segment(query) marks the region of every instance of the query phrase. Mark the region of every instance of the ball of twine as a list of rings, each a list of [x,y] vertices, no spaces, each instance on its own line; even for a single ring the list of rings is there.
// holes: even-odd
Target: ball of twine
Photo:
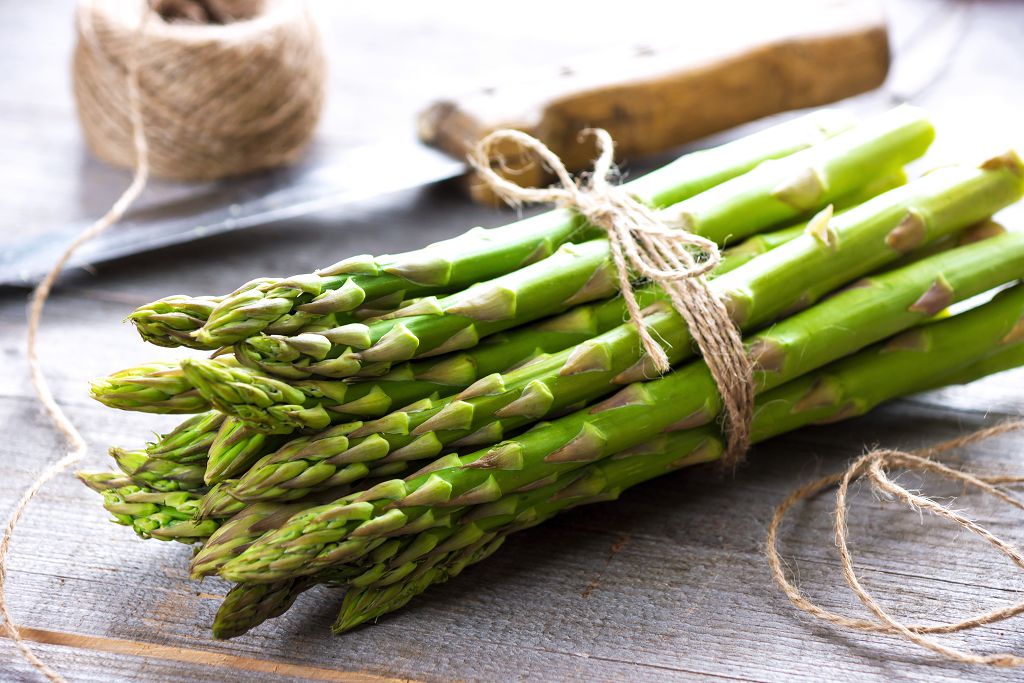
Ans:
[[[115,165],[132,168],[136,164],[127,81],[129,61],[137,60],[139,107],[146,131],[152,174],[179,180],[210,180],[291,163],[300,155],[317,125],[324,97],[326,68],[320,35],[304,4],[295,0],[198,1],[154,2],[152,6],[143,0],[80,0],[76,18],[77,40],[73,64],[74,90],[85,139],[96,156]]]

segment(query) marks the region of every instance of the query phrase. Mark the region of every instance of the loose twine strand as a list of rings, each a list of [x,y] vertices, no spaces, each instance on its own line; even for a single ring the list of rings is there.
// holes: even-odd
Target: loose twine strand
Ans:
[[[180,26],[153,19],[155,12],[165,12],[169,19],[177,18],[171,3],[139,0],[137,7],[110,0],[80,0],[76,20],[78,39],[73,65],[75,94],[84,137],[95,154],[106,161],[133,169],[133,180],[107,213],[76,237],[33,293],[28,313],[27,354],[33,388],[55,428],[68,441],[69,452],[45,468],[17,501],[0,540],[0,614],[4,631],[31,666],[53,683],[66,680],[29,649],[10,613],[6,594],[7,562],[12,536],[30,501],[46,483],[83,458],[88,450],[84,438],[57,402],[41,368],[37,347],[42,312],[56,280],[77,249],[118,223],[146,186],[150,173],[187,180],[213,179],[293,162],[306,146],[320,115],[325,87],[325,62],[319,33],[304,3],[252,0],[206,3],[199,7],[225,26]],[[148,139],[142,120],[152,123],[153,135]],[[254,77],[260,79],[260,88],[248,87]],[[146,89],[141,88],[141,72],[145,73]],[[233,17],[247,20],[227,23]]]
[[[108,212],[82,232],[62,253],[33,294],[29,310],[28,357],[33,387],[53,425],[72,447],[68,454],[46,467],[24,492],[11,513],[0,542],[0,612],[3,616],[3,628],[18,650],[38,672],[54,683],[65,683],[65,679],[52,669],[29,647],[12,617],[7,602],[7,555],[15,527],[34,497],[48,481],[84,458],[87,451],[86,439],[57,402],[43,372],[38,349],[39,327],[43,314],[43,308],[60,273],[78,248],[101,234],[123,218],[125,214],[141,193],[150,174],[150,156],[142,123],[138,78],[138,45],[151,13],[143,11],[135,36],[136,45],[127,63],[126,81],[131,125],[132,140],[135,150],[135,167],[131,182]]]
[[[126,64],[125,81],[135,159],[132,181],[106,214],[81,233],[62,253],[55,264],[34,291],[28,311],[27,356],[33,388],[55,428],[66,440],[70,448],[68,453],[45,468],[24,492],[13,509],[0,542],[0,614],[3,618],[3,627],[8,636],[31,666],[53,683],[65,683],[66,679],[44,662],[29,648],[9,610],[6,588],[8,553],[15,528],[32,499],[46,483],[82,459],[87,454],[87,445],[83,436],[57,401],[43,371],[38,354],[38,334],[43,311],[54,284],[70,258],[80,246],[100,235],[121,220],[145,187],[149,176],[149,151],[142,118],[140,102],[138,46],[151,14],[143,11],[135,36],[136,44]]]
[[[740,334],[724,305],[708,287],[706,275],[719,264],[721,257],[716,243],[678,227],[669,227],[652,209],[609,181],[613,171],[614,142],[604,129],[586,129],[580,134],[594,136],[599,152],[592,172],[582,181],[573,180],[560,158],[539,140],[518,130],[498,130],[480,140],[468,160],[487,184],[509,204],[548,203],[572,208],[607,234],[619,288],[646,355],[661,374],[671,370],[666,352],[647,329],[631,283],[634,275],[651,280],[664,289],[677,313],[684,319],[709,368],[722,397],[727,421],[727,445],[723,464],[733,469],[740,463],[748,447],[755,391],[751,368]],[[496,173],[493,166],[509,171],[501,147],[510,143],[536,155],[556,176],[560,184],[547,188],[523,187]]]
[[[970,617],[959,622],[930,625],[907,624],[900,621],[884,608],[864,587],[854,571],[852,555],[848,545],[848,493],[851,482],[866,477],[875,491],[905,503],[915,510],[924,510],[953,522],[988,542],[1024,570],[1024,555],[1012,545],[969,518],[919,493],[912,492],[894,482],[888,472],[894,468],[931,473],[947,480],[975,487],[1023,511],[1024,503],[995,485],[1024,482],[1024,476],[984,477],[953,469],[932,459],[936,455],[1007,433],[1024,430],[1024,419],[1004,423],[923,449],[911,452],[888,449],[872,451],[856,460],[843,472],[827,476],[797,489],[777,507],[768,528],[766,551],[772,577],[795,606],[817,618],[842,627],[868,632],[899,635],[924,648],[955,662],[1006,667],[1024,666],[1024,657],[1008,653],[982,655],[944,645],[924,635],[955,633],[1002,621],[1024,612],[1024,601]],[[863,605],[875,616],[877,620],[857,619],[829,611],[807,598],[787,577],[778,549],[778,531],[787,512],[797,503],[814,497],[831,487],[836,487],[834,535],[845,581]]]

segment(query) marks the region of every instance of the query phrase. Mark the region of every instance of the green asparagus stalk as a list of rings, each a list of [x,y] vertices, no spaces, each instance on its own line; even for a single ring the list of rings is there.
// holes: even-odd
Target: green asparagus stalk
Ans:
[[[213,311],[205,312],[207,319],[201,329],[194,330],[195,322],[204,315],[190,298],[184,299],[189,308],[179,312],[171,301],[158,308],[160,317],[171,317],[169,334],[161,340],[167,345],[182,345],[210,349],[236,343],[265,329],[274,334],[289,334],[326,316],[346,312],[397,295],[399,300],[407,296],[458,291],[476,282],[489,280],[550,254],[563,243],[588,234],[581,217],[568,210],[557,210],[492,230],[477,229],[418,251],[375,258],[369,255],[353,257],[312,274],[267,282],[226,297]],[[632,192],[656,207],[669,206],[753,169],[761,162],[795,153],[851,127],[848,116],[826,110],[722,146],[688,155],[661,169],[626,185]],[[148,339],[159,338],[159,330],[146,329],[143,336]],[[148,311],[140,317],[147,322],[156,317]],[[189,338],[180,332],[195,332]]]
[[[144,340],[156,345],[166,347],[195,346],[193,333],[202,327],[219,304],[226,299],[252,289],[268,285],[275,281],[268,278],[260,278],[248,282],[227,296],[203,296],[173,295],[145,305],[135,310],[127,319],[135,325]]]
[[[1018,331],[1009,336],[998,351],[961,369],[950,374],[936,377],[934,382],[921,390],[934,390],[954,385],[968,384],[981,378],[1024,366],[1024,345],[1018,343],[1020,332]]]
[[[180,424],[167,434],[159,435],[157,441],[146,445],[146,455],[164,460],[183,463],[204,462],[208,459],[209,452],[215,441],[218,432],[227,416],[217,411],[208,411],[189,418]]]
[[[262,534],[288,518],[303,507],[296,504],[286,505],[275,503],[260,503],[247,506],[219,526],[209,537],[200,551],[194,556],[190,565],[190,572],[193,578],[199,578],[215,572],[222,563],[222,558],[234,556]]]
[[[93,473],[80,471],[76,473],[76,477],[92,490],[99,493],[112,489],[122,488],[120,487],[135,485],[132,479],[127,475],[122,472],[97,472]]]
[[[234,496],[231,488],[237,481],[229,479],[212,486],[201,498],[199,508],[196,514],[196,519],[226,519],[234,516],[247,508],[251,503],[247,501],[243,501]],[[336,487],[317,491],[311,495],[298,498],[290,498],[274,501],[280,503],[288,502],[303,503],[308,507],[335,499],[352,491],[353,487],[345,485],[340,485]]]
[[[157,361],[140,366],[133,367],[92,382],[90,394],[93,398],[107,406],[128,411],[168,414],[182,414],[201,413],[210,409],[210,403],[194,388],[190,379],[186,377],[180,366],[180,361]]]
[[[456,576],[467,566],[484,560],[498,550],[506,538],[506,534],[490,534],[468,548],[456,550],[435,559],[408,577],[399,577],[392,583],[352,588],[345,594],[340,612],[331,629],[336,634],[345,633],[367,622],[372,621],[401,608],[432,585],[443,583]]]
[[[279,335],[252,337],[235,345],[235,354],[243,364],[293,380],[312,375],[340,378],[355,375],[371,366],[473,347],[483,337],[588,300],[606,297],[616,288],[605,238],[574,245],[564,245],[551,257],[442,299],[431,298],[398,314],[402,317],[366,325],[354,323],[321,334],[305,333],[290,338]],[[719,243],[743,237],[822,207],[921,155],[931,142],[934,130],[919,111],[905,106],[808,149],[765,165],[673,206],[667,218]],[[189,375],[197,387],[203,387],[203,378]],[[183,361],[183,369],[189,374],[189,361]]]
[[[203,464],[176,462],[148,456],[145,451],[138,450],[130,451],[111,446],[109,453],[119,468],[135,483],[159,492],[194,491],[204,487],[203,475],[206,469]]]
[[[80,472],[77,476],[92,489],[106,496],[105,505],[109,511],[115,514],[115,522],[132,527],[144,538],[152,537],[167,540],[180,539],[187,543],[206,542],[222,525],[231,524],[236,533],[242,522],[252,525],[282,508],[272,502],[252,506],[225,495],[221,496],[182,491],[159,491],[151,487],[138,485],[120,473],[107,472],[93,473]],[[314,498],[302,504],[292,504],[288,509],[290,514],[322,502],[322,498]],[[218,553],[218,544],[224,543],[225,534],[221,534],[207,553]],[[201,515],[203,505],[216,505],[217,509]]]
[[[232,417],[225,417],[209,448],[207,461],[205,465],[204,480],[207,485],[214,485],[243,472],[263,455],[273,451],[284,442],[283,438],[265,434],[247,425],[239,419]]]
[[[155,538],[161,540],[175,540],[185,543],[199,542],[208,537],[219,524],[213,520],[196,521],[194,517],[198,507],[199,500],[197,496],[186,491],[162,492],[139,486],[125,486],[120,488],[102,491],[104,506],[114,517],[115,522],[132,528],[141,538]]]
[[[228,479],[213,486],[203,495],[197,515],[197,519],[220,519],[232,517],[247,507],[248,503],[241,501],[230,494],[226,488],[234,484],[235,480]]]
[[[615,278],[610,266],[607,239],[561,246],[552,256],[513,272],[440,299],[429,297],[416,306],[396,312],[396,317],[368,324],[354,323],[320,333],[304,333],[291,337],[276,335],[252,337],[234,345],[236,357],[247,366],[289,379],[317,376],[341,378],[418,357],[433,356],[476,346],[483,337],[565,310],[581,303],[607,298],[615,292]],[[199,386],[200,379],[190,375],[190,379]]]
[[[313,507],[323,498],[286,504],[275,502],[269,502],[246,505],[208,534],[209,538],[192,559],[189,571],[194,579],[214,574],[226,562],[236,556],[267,531],[275,528],[298,512]]]
[[[582,401],[593,401],[620,385],[648,377],[634,327],[625,325],[576,347],[502,376],[488,378],[449,400],[427,401],[369,423],[342,425],[331,430],[329,440],[305,440],[301,449],[274,453],[260,460],[233,488],[233,495],[248,501],[304,495],[321,481],[333,486],[332,476],[355,463],[390,463],[438,457],[447,446],[468,447],[499,441],[503,435]],[[962,205],[953,200],[955,188],[935,174],[927,176],[926,190],[892,197],[855,221],[841,222],[859,209],[839,217],[832,223],[840,240],[837,248],[822,246],[814,236],[804,236],[710,283],[712,289],[736,302],[742,291],[745,315],[739,322],[745,330],[759,327],[795,305],[810,303],[834,288],[899,256],[885,241],[902,224],[909,207],[918,213],[942,206],[942,212],[932,212],[931,234],[937,237],[975,219],[977,212],[997,210],[1009,198],[987,183],[961,194]],[[1006,235],[929,257],[837,295],[823,308],[844,320],[854,319],[861,335],[876,335],[859,342],[861,346],[927,319],[950,301],[967,298],[1015,277],[1024,256],[1024,236]],[[654,312],[646,320],[676,364],[692,353],[685,325],[675,311]],[[1011,183],[1019,191],[1020,181],[1011,173],[983,171],[967,176]],[[915,308],[916,301],[932,287],[940,275],[944,284]]]
[[[370,539],[408,527],[431,526],[435,510],[444,511],[490,501],[633,445],[629,439],[639,434],[656,433],[674,423],[697,426],[715,419],[721,404],[706,364],[698,361],[655,381],[630,385],[596,407],[539,425],[513,440],[460,458],[449,455],[425,469],[442,469],[384,483],[371,490],[303,513],[225,566],[222,573],[231,580],[267,581],[295,571],[306,573],[360,556]],[[985,246],[1017,247],[1017,260],[1012,274],[997,279],[1007,280],[1020,272],[1021,241],[1019,235],[1007,235],[956,250],[880,276],[847,290],[752,337],[746,342],[758,369],[755,374],[759,392],[771,389],[936,313],[971,290],[974,284],[989,276],[985,259],[970,270],[955,271]],[[935,270],[921,265],[957,253],[949,269]],[[853,242],[848,232],[838,232],[840,241]]]
[[[154,443],[147,444],[145,453],[131,452],[132,463],[146,457],[156,459],[154,467],[169,468],[171,463],[179,463],[178,472],[207,470],[198,481],[189,475],[188,483],[192,487],[215,483],[244,471],[260,457],[280,446],[284,439],[270,436],[248,426],[239,420],[216,411],[208,411],[185,421],[169,433],[163,435]],[[178,413],[209,409],[209,403],[198,394],[181,372],[179,361],[164,364],[149,364],[123,371],[93,383],[93,397],[113,407],[148,413]],[[127,473],[135,475],[135,481],[159,487],[152,479],[143,479],[144,469],[135,474],[135,466],[130,465]],[[220,358],[212,360],[218,367],[229,368],[231,363]],[[117,455],[112,451],[115,458],[125,460],[127,452],[118,451]]]
[[[463,552],[474,551],[493,538],[494,533],[482,538],[475,525],[460,527],[454,519],[451,527],[431,530],[419,535],[390,540],[379,545],[365,558],[366,562],[334,568],[313,576],[292,578],[270,583],[237,584],[230,590],[216,615],[213,626],[213,635],[219,639],[230,638],[242,634],[263,622],[284,613],[301,593],[316,585],[324,583],[347,587],[351,590],[358,590],[371,585],[375,588],[404,580],[413,559],[425,559],[416,573],[425,573],[433,567],[426,567],[426,559],[446,559],[458,548]],[[454,575],[452,562],[447,562],[444,567],[446,575]],[[396,561],[400,563],[400,569],[392,566]],[[484,558],[475,554],[477,561]]]
[[[329,462],[319,466],[310,463],[326,461],[328,455],[337,456],[349,450],[349,435],[360,423],[346,425],[339,425],[309,436],[300,437],[289,442],[275,452],[263,457],[237,481],[225,489],[226,493],[240,500],[251,502],[258,500],[293,500],[304,496],[311,491],[337,487],[363,480],[369,475],[370,469],[364,460],[378,457],[369,442],[364,454],[352,453],[346,458],[335,457]],[[251,497],[248,492],[256,488],[263,494]]]
[[[980,318],[1005,318],[1006,312],[999,301],[966,314],[905,333],[760,396],[752,428],[752,441],[759,442],[808,424],[837,421],[865,413],[885,401],[951,381],[971,381],[1024,363],[1024,333],[1009,338],[998,336],[1007,326],[996,325],[997,334],[978,336],[976,324]],[[466,528],[433,530],[438,533],[482,535],[488,545],[514,531],[538,524],[567,508],[616,499],[626,489],[667,472],[718,458],[724,449],[720,436],[709,427],[667,433],[585,468],[580,475],[560,477],[555,484],[480,507],[471,524],[477,530],[467,534]],[[482,558],[474,558],[475,546],[442,553],[429,553],[423,557],[388,559],[353,580],[333,629],[338,634],[398,608],[432,584],[441,582]],[[1019,303],[1009,316],[1024,310]],[[292,579],[295,585],[310,579]],[[370,579],[359,586],[361,577]]]
[[[214,637],[218,639],[230,639],[241,635],[263,622],[281,615],[290,608],[299,595],[317,583],[316,579],[304,578],[282,582],[263,584],[238,584],[228,592],[217,613],[212,629]]]
[[[710,273],[712,277],[723,275],[736,269],[757,257],[785,244],[802,235],[807,230],[808,221],[802,221],[793,225],[776,230],[752,235],[741,242],[722,251],[720,264]],[[905,185],[909,181],[906,172],[902,169],[898,169],[886,175],[870,180],[867,184],[836,200],[834,206],[837,215],[898,187]]]

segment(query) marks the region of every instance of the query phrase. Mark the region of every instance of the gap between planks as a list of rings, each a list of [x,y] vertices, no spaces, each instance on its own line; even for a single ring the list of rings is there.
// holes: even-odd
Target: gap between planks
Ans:
[[[24,640],[37,643],[93,651],[233,669],[239,671],[271,674],[277,676],[287,676],[331,683],[413,683],[417,679],[388,677],[365,672],[336,670],[253,658],[230,654],[98,636],[79,634],[21,626],[18,631]],[[7,633],[0,633],[0,637],[8,638]]]

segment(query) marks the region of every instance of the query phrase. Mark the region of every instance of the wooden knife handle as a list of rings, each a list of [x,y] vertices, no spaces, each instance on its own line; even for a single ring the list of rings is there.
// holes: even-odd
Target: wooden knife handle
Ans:
[[[617,143],[617,158],[630,158],[665,151],[710,134],[775,113],[829,103],[879,86],[886,78],[890,56],[885,18],[877,4],[862,0],[805,0],[785,2],[723,3],[736,11],[716,11],[717,16],[689,26],[691,37],[681,37],[678,44],[650,46],[603,53],[533,73],[516,80],[432,103],[418,118],[420,139],[462,159],[478,140],[500,127],[520,129],[544,141],[573,171],[589,167],[595,155],[592,143],[579,143],[578,132],[587,127],[607,128]],[[548,185],[552,179],[535,163],[513,177],[520,185]],[[480,182],[466,183],[473,197],[486,201],[494,198]],[[510,166],[520,166],[513,151],[509,149]]]

